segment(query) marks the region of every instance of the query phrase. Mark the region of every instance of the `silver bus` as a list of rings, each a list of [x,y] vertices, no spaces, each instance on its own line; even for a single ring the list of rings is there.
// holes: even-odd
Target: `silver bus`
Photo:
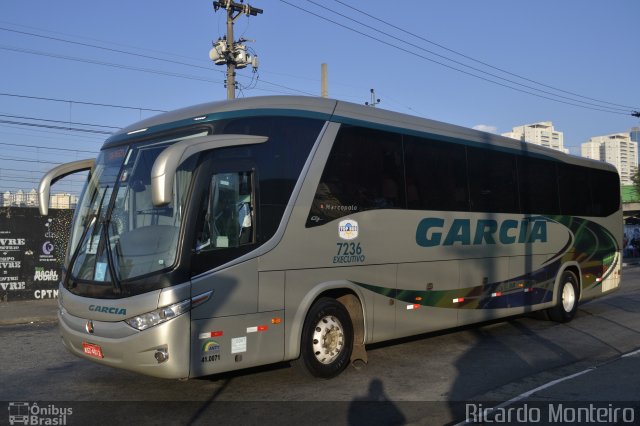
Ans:
[[[546,309],[551,320],[566,322],[573,318],[579,303],[615,290],[620,284],[622,225],[619,178],[613,166],[467,128],[330,99],[282,96],[252,98],[203,104],[149,118],[122,130],[107,139],[97,158],[57,166],[43,177],[39,188],[41,212],[46,215],[51,183],[71,173],[89,169],[89,176],[75,212],[63,276],[59,286],[59,322],[64,344],[72,354],[98,363],[163,378],[189,378],[293,359],[315,377],[331,378],[353,361],[367,361],[366,344]]]

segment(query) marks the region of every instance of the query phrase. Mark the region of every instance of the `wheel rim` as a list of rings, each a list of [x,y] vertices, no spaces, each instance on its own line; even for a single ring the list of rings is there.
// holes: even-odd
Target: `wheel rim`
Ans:
[[[342,351],[345,343],[344,330],[340,321],[334,316],[324,316],[315,326],[312,338],[314,357],[321,363],[327,365],[335,361]]]
[[[562,302],[565,312],[571,312],[574,308],[576,297],[574,288],[572,282],[566,282],[564,285],[562,295]]]

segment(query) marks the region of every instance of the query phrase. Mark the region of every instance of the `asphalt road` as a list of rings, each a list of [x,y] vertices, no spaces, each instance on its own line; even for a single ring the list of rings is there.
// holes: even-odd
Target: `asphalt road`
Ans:
[[[640,347],[640,266],[624,269],[622,288],[612,295],[581,305],[575,319],[567,324],[559,324],[532,317],[524,317],[368,347],[369,364],[361,370],[350,367],[340,377],[327,381],[312,379],[291,368],[288,363],[188,381],[174,381],[151,378],[94,364],[77,358],[66,352],[60,342],[55,322],[0,326],[0,401],[38,403],[45,416],[62,418],[60,412],[67,407],[74,411],[64,418],[65,424],[110,424],[137,421],[145,423],[182,424],[353,424],[454,424],[464,419],[465,405],[471,403],[495,406],[514,399],[524,402],[567,401],[613,403],[640,407],[640,354],[633,355]],[[10,419],[0,410],[0,425]],[[640,408],[635,408],[635,421],[640,422]]]

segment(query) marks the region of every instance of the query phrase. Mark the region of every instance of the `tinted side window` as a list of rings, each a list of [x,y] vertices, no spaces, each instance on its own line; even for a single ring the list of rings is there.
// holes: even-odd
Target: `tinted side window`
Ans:
[[[614,172],[605,171],[601,170],[591,169],[590,174],[591,191],[593,202],[593,212],[595,216],[608,216],[617,211],[620,207],[620,186],[619,175]]]
[[[465,146],[408,136],[404,136],[404,143],[406,170],[407,204],[410,209],[457,211],[469,211],[469,205]]]
[[[311,119],[288,117],[251,117],[238,119],[224,120],[215,124],[215,134],[240,134],[264,136],[270,137],[266,143],[233,148],[234,152],[240,157],[253,158],[257,165],[260,177],[260,193],[261,203],[270,204],[286,205],[312,146],[325,122]]]
[[[400,135],[371,129],[342,125],[336,138],[318,186],[306,227],[321,225],[334,219],[365,210],[382,209],[405,208],[405,197],[403,171],[402,140]]]
[[[561,214],[566,215],[574,215],[593,216],[591,194],[589,184],[589,169],[577,166],[566,164],[558,164],[558,176]]]
[[[519,189],[522,212],[526,213],[543,214],[560,214],[558,195],[558,187],[557,180],[556,163],[540,159],[525,157],[518,158]]]
[[[513,213],[519,212],[517,187],[516,182],[516,161],[513,155],[496,151],[468,147],[467,152],[471,210],[477,212]]]
[[[267,143],[223,149],[218,152],[219,156],[232,155],[254,159],[257,168],[259,199],[258,239],[260,243],[268,240],[277,230],[294,187],[313,144],[317,138],[324,122],[319,120],[289,117],[253,117],[228,120],[217,123],[214,133],[235,134],[241,134],[269,136]]]

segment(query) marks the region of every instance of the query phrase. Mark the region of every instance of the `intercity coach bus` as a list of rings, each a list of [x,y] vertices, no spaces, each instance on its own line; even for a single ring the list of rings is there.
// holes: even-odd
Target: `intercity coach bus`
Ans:
[[[47,214],[50,184],[75,171],[90,170],[75,213],[59,295],[59,322],[63,343],[72,354],[103,364],[163,378],[189,378],[283,361],[294,361],[316,377],[329,378],[339,374],[351,361],[366,360],[365,344],[542,310],[554,321],[566,322],[573,318],[579,303],[616,290],[620,282],[622,227],[619,178],[614,167],[515,140],[452,125],[330,99],[282,96],[252,98],[204,104],[148,118],[107,138],[96,160],[81,160],[56,167],[43,177],[39,189],[41,214]]]

